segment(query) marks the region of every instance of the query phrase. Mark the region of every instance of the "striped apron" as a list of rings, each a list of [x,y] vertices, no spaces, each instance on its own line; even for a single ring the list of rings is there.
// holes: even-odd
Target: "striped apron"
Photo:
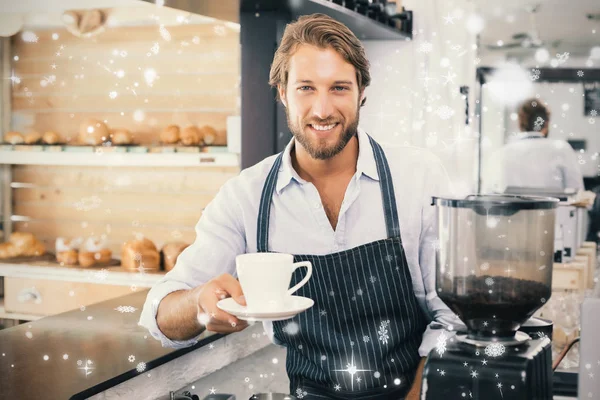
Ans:
[[[348,250],[326,255],[294,255],[294,262],[311,261],[313,268],[312,278],[294,294],[314,299],[314,306],[290,320],[273,322],[274,338],[287,347],[286,368],[290,383],[291,394],[304,399],[402,399],[411,387],[420,358],[418,351],[427,323],[426,317],[417,302],[401,238],[393,184],[388,163],[381,146],[369,137],[373,150],[379,175],[388,238],[362,245]],[[262,193],[258,219],[257,248],[259,252],[268,252],[268,235],[271,203],[282,158],[279,154],[266,180]],[[304,269],[297,269],[292,276],[291,285],[295,285],[305,274]]]

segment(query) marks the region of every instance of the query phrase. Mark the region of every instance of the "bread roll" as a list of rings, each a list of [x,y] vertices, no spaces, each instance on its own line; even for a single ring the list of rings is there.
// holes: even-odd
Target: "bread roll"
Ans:
[[[213,144],[217,138],[217,132],[213,127],[209,125],[205,125],[200,129],[202,138],[204,144],[209,145]]]
[[[62,265],[77,265],[78,261],[78,254],[79,254],[77,250],[65,250],[67,251],[57,252],[56,255],[56,261]]]
[[[79,248],[83,242],[82,238],[67,239],[60,237],[58,237],[55,243],[56,258],[57,262],[63,265],[76,265],[78,262],[78,258]]]
[[[9,242],[0,244],[0,258],[7,258],[23,256],[39,256],[46,253],[45,246],[35,238],[34,234],[27,232],[13,232],[9,238]]]
[[[9,242],[13,244],[24,251],[26,249],[34,246],[38,242],[36,238],[32,233],[28,232],[12,232],[9,238]]]
[[[131,144],[132,142],[132,136],[129,130],[125,129],[114,129],[110,136],[111,138],[111,142],[116,145],[124,145]]]
[[[177,258],[182,251],[190,245],[188,243],[180,242],[172,242],[164,245],[162,249],[164,260],[164,268],[167,272],[173,269],[176,263]]]
[[[90,237],[85,242],[79,252],[78,257],[78,261],[79,265],[87,268],[99,264],[105,264],[110,262],[112,258],[112,252],[107,247],[106,241],[104,238],[94,237]]]
[[[149,270],[158,271],[160,268],[160,255],[154,243],[145,237],[140,240],[134,240],[124,243],[122,247],[121,264],[124,269],[133,270],[137,270],[141,267],[145,270]]]
[[[200,144],[201,140],[201,131],[195,126],[191,125],[186,127],[181,131],[180,137],[182,145],[191,146],[195,146]]]
[[[91,251],[80,251],[78,257],[78,261],[80,266],[85,268],[93,266],[99,264],[106,264],[110,262],[112,258],[112,252],[108,249],[104,248],[97,251],[89,252]]]
[[[20,255],[28,257],[33,256],[40,256],[46,253],[45,246],[40,242],[36,242],[34,245],[22,251]]]
[[[26,134],[24,138],[24,142],[27,144],[35,144],[41,141],[42,136],[39,133],[35,132],[31,132],[27,134]]]
[[[160,137],[160,141],[165,144],[174,144],[180,141],[180,129],[178,125],[169,125],[161,132]]]
[[[46,144],[52,145],[55,144],[62,142],[62,140],[59,134],[55,132],[51,131],[45,132],[42,137],[42,141]]]
[[[8,242],[6,243],[0,243],[0,259],[3,259],[17,257],[20,255],[20,251],[18,247],[13,244],[13,243]]]
[[[24,143],[24,138],[22,134],[18,132],[9,132],[5,134],[4,139],[7,143],[15,145]]]
[[[99,145],[103,142],[109,139],[109,130],[107,126],[101,121],[94,119],[87,119],[81,123],[79,133],[79,140],[80,144],[87,145]]]

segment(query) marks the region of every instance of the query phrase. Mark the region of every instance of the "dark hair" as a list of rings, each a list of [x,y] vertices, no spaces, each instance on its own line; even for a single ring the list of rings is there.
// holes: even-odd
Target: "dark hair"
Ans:
[[[529,132],[534,131],[538,132],[548,125],[550,116],[551,114],[547,107],[543,105],[542,100],[534,98],[525,101],[520,107],[518,112],[519,126],[522,132],[523,131]]]
[[[366,56],[364,48],[359,39],[343,24],[327,15],[316,14],[302,16],[295,22],[291,23],[286,26],[281,43],[275,53],[270,72],[269,84],[276,88],[281,85],[285,89],[287,85],[290,59],[300,45],[309,44],[324,49],[331,47],[341,55],[344,59],[355,67],[359,93],[370,84],[369,62]],[[366,98],[361,102],[361,106],[365,104]],[[277,97],[279,101],[279,91]]]

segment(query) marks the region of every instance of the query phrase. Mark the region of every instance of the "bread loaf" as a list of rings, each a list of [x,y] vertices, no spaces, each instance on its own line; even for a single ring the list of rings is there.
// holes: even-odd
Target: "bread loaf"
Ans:
[[[20,144],[24,143],[24,138],[22,134],[18,132],[9,132],[4,135],[4,138],[5,142],[13,145]]]
[[[182,130],[180,135],[181,143],[186,146],[196,146],[200,144],[201,140],[201,131],[195,126],[191,125],[186,127]]]
[[[148,270],[157,271],[160,269],[160,255],[154,243],[150,240],[146,238],[131,240],[122,245],[121,264],[124,269],[133,270],[137,270],[141,268],[146,271]]]
[[[85,268],[93,266],[99,264],[106,264],[110,262],[112,258],[112,252],[108,249],[104,248],[97,251],[90,252],[88,251],[80,251],[78,257],[78,262],[80,266]]]
[[[76,265],[78,262],[79,248],[83,242],[82,238],[68,239],[60,237],[55,241],[56,261],[62,265]]]
[[[87,119],[82,122],[80,126],[79,133],[79,140],[80,144],[87,145],[99,145],[105,141],[109,139],[109,130],[107,126],[101,121],[94,119]]]
[[[27,232],[15,232],[10,235],[8,242],[0,244],[0,258],[8,258],[24,256],[24,257],[33,256],[39,256],[45,254],[45,246],[35,238],[34,234]]]
[[[178,125],[169,125],[161,132],[160,137],[160,141],[164,144],[174,144],[180,141],[180,129]]]
[[[60,143],[62,140],[59,134],[55,132],[51,131],[45,132],[42,137],[42,141],[46,144],[52,145],[55,144]]]
[[[132,142],[132,136],[129,130],[125,129],[116,129],[112,131],[111,136],[110,134],[112,144],[119,145],[124,145],[131,144]]]
[[[164,245],[162,249],[163,256],[164,262],[164,270],[169,271],[173,269],[176,263],[177,258],[182,251],[190,245],[188,243],[180,242],[171,242]]]
[[[209,145],[213,144],[217,138],[217,132],[213,127],[209,125],[205,125],[200,129],[202,138],[204,144]]]
[[[78,262],[81,267],[90,267],[99,264],[106,264],[110,262],[112,258],[112,253],[106,246],[106,240],[102,238],[90,237],[86,241],[83,247],[79,252],[78,257]]]
[[[31,144],[29,145],[35,144],[41,141],[42,136],[39,133],[35,132],[31,132],[27,134],[26,134],[24,138],[25,145],[26,144]]]

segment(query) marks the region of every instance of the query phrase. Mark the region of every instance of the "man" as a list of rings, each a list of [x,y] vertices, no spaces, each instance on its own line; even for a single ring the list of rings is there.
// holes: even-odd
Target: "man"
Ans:
[[[502,148],[493,154],[489,161],[487,179],[484,185],[484,192],[504,193],[507,187],[544,188],[561,190],[568,189],[583,190],[584,186],[582,174],[578,164],[577,155],[571,146],[565,140],[548,139],[550,113],[541,100],[533,98],[526,101],[522,104],[518,112],[519,127],[522,133],[514,138]]]
[[[307,392],[306,399],[418,399],[424,359],[436,343],[440,327],[461,322],[437,297],[435,289],[435,216],[430,197],[445,191],[449,182],[439,162],[423,150],[411,148],[384,149],[358,127],[360,106],[365,103],[365,89],[370,83],[369,65],[362,44],[344,25],[322,14],[315,14],[288,25],[271,67],[270,81],[286,109],[288,125],[294,137],[281,154],[269,157],[226,183],[204,212],[196,228],[197,240],[179,256],[176,267],[150,290],[140,321],[166,346],[189,346],[205,328],[217,332],[238,332],[248,325],[221,310],[215,304],[226,295],[245,305],[241,288],[235,277],[235,257],[242,253],[270,251],[295,254],[295,261],[312,261],[313,277],[296,293],[314,299],[314,306],[293,318],[299,329],[295,334],[287,333],[285,327],[289,320],[265,323],[265,328],[274,342],[287,347],[287,367],[291,393]],[[210,318],[205,326],[198,322],[198,313]]]

